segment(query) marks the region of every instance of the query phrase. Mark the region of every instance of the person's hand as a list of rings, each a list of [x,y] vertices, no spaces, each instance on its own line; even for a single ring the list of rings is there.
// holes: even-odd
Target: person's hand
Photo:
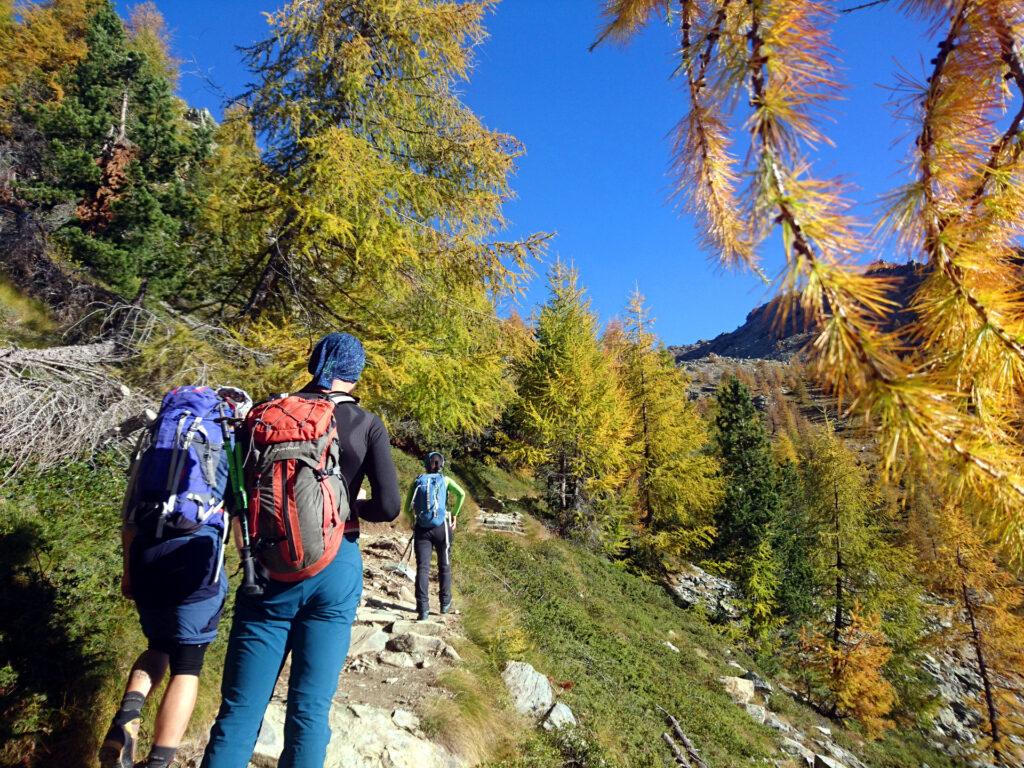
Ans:
[[[458,520],[457,522],[457,517],[452,517],[451,522],[451,530],[453,531],[457,528]]]
[[[131,580],[129,572],[125,569],[122,573],[120,588],[122,596],[127,599],[132,600],[133,598]]]

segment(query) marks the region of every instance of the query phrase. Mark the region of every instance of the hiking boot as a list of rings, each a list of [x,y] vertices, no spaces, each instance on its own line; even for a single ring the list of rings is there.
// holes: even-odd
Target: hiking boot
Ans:
[[[449,614],[452,610],[452,600],[441,606],[441,614]]]
[[[429,621],[429,610],[421,610],[418,614],[417,621]]]
[[[140,724],[140,718],[136,718],[121,726],[112,726],[99,751],[99,760],[100,768],[132,768],[135,764],[135,755],[137,738]]]

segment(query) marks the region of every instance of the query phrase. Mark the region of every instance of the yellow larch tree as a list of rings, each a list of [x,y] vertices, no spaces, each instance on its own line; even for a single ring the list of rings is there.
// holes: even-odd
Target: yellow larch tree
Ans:
[[[653,332],[653,322],[642,295],[637,289],[630,297],[624,320],[606,330],[604,343],[615,358],[632,425],[629,441],[636,448],[630,470],[630,498],[634,499],[638,510],[636,532],[631,543],[631,558],[646,570],[658,571],[678,564],[680,559],[707,546],[714,535],[713,512],[722,495],[723,484],[718,463],[711,451],[709,429],[688,397],[688,379]]]
[[[810,161],[817,146],[830,142],[821,118],[841,85],[829,30],[837,14],[832,4],[813,0],[607,0],[605,26],[598,39],[624,40],[658,16],[679,29],[679,75],[686,81],[690,109],[679,125],[674,150],[677,190],[696,217],[707,246],[722,262],[759,270],[757,255],[768,235],[777,231],[787,263],[777,283],[783,313],[799,308],[816,331],[809,349],[818,374],[846,406],[877,428],[886,470],[898,470],[918,460],[945,464],[953,498],[982,500],[980,520],[1019,562],[1024,556],[1024,465],[1020,415],[1024,409],[1024,294],[1018,254],[1024,211],[1024,63],[1021,52],[1024,2],[1017,0],[892,0],[907,14],[923,18],[940,31],[938,51],[919,81],[904,77],[899,112],[915,137],[907,164],[910,182],[890,195],[888,212],[876,222],[860,222],[852,216],[839,180],[814,177]],[[858,253],[879,247],[886,239],[926,265],[927,277],[911,301],[913,326],[894,332],[894,307],[885,278],[865,274]],[[749,150],[741,161],[737,151],[739,124],[748,132]],[[744,115],[734,113],[737,104],[750,106]]]
[[[961,510],[948,507],[940,518],[931,510],[917,510],[918,526],[924,533],[918,538],[922,559],[934,590],[946,598],[953,607],[951,614],[954,646],[964,648],[964,661],[976,675],[980,685],[973,703],[982,723],[981,748],[990,751],[996,764],[1008,768],[1024,762],[1024,633],[1024,589],[999,562],[995,552],[978,535]]]

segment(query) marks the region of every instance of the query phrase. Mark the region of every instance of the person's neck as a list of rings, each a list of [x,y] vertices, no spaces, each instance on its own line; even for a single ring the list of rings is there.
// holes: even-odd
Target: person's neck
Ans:
[[[335,393],[351,394],[356,385],[356,382],[350,382],[337,379],[334,379],[328,391]]]

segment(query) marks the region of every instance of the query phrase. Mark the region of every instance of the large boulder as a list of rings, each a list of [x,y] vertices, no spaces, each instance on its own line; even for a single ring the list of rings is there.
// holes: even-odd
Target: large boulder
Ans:
[[[502,676],[506,686],[511,694],[516,711],[521,714],[539,717],[544,714],[553,706],[553,693],[548,679],[526,662],[510,661],[506,666]]]
[[[409,727],[413,722],[410,713],[401,713],[398,718],[388,711],[365,705],[336,706],[330,713],[330,724],[333,733],[323,768],[462,768],[465,763],[438,745],[411,732]],[[273,701],[268,709],[252,760],[253,765],[259,768],[270,768],[277,765],[283,746],[284,703]]]
[[[753,681],[740,677],[721,677],[720,681],[725,691],[734,702],[739,705],[746,705],[754,703],[756,691]]]

